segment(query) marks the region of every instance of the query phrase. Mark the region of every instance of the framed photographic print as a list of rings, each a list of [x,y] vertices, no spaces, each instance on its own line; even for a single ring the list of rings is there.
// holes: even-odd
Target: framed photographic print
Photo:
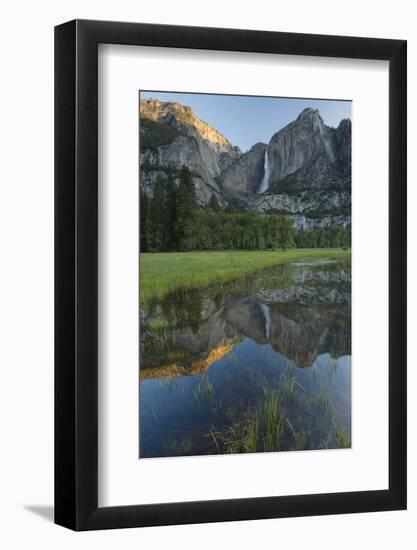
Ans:
[[[55,367],[55,522],[75,530],[82,530],[392,510],[406,508],[406,41],[77,20],[55,27],[56,356]]]

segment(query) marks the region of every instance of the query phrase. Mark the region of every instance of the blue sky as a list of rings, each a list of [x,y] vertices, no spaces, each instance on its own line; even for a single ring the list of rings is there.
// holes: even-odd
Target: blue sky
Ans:
[[[237,145],[244,151],[248,150],[253,144],[260,141],[268,143],[274,133],[295,119],[302,110],[308,107],[318,108],[326,125],[336,127],[343,118],[351,118],[351,101],[346,101],[307,99],[273,98],[246,96],[211,95],[188,93],[154,92],[141,92],[139,97],[178,102],[190,106],[195,114],[218,130],[235,145]]]

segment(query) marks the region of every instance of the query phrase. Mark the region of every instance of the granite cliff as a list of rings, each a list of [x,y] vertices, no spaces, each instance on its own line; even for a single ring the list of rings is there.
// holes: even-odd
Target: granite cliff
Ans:
[[[351,222],[351,120],[343,119],[336,129],[325,125],[317,109],[308,108],[301,112],[297,119],[275,133],[269,143],[256,143],[248,152],[243,152],[212,126],[202,120],[188,107],[181,104],[150,99],[140,101],[140,182],[142,189],[151,196],[157,178],[167,179],[169,171],[176,174],[184,164],[191,170],[199,205],[206,205],[214,193],[221,207],[247,208],[262,213],[275,212],[287,214],[298,228],[330,227],[335,225],[347,227]]]

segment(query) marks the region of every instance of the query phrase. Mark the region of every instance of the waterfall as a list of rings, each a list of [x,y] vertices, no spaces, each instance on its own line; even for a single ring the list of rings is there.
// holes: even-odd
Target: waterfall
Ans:
[[[266,192],[269,186],[270,170],[269,164],[268,148],[268,146],[265,151],[264,162],[264,174],[258,192],[261,193]]]
[[[268,306],[264,304],[261,303],[260,306],[265,318],[265,332],[267,340],[269,341],[270,336],[271,320],[270,311]]]

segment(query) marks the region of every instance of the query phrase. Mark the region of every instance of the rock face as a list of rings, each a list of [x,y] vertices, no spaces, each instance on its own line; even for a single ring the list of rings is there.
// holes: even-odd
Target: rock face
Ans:
[[[218,131],[205,122],[198,118],[193,112],[190,107],[177,103],[171,102],[162,102],[158,100],[150,100],[141,101],[140,108],[140,116],[149,120],[156,122],[171,124],[179,130],[184,130],[194,129],[199,137],[226,150],[233,147],[227,139]]]
[[[263,143],[257,143],[247,152],[243,154],[223,171],[219,179],[219,184],[223,194],[230,201],[246,201],[256,194],[258,190],[264,174],[264,161],[267,145]]]
[[[242,155],[239,148],[234,146],[218,131],[197,117],[189,107],[177,103],[163,102],[156,100],[146,100],[140,102],[140,144],[141,184],[148,193],[152,195],[152,189],[158,177],[166,178],[166,169],[170,167],[180,170],[182,166],[187,166],[193,174],[196,188],[197,199],[202,206],[207,203],[214,192],[221,204],[226,204],[216,180],[223,171]]]
[[[249,200],[249,206],[261,212],[275,211],[288,213],[293,216],[294,223],[298,228],[309,229],[316,227],[326,228],[335,225],[346,227],[351,224],[351,122],[347,119],[342,120],[337,128],[331,128],[325,125],[317,109],[305,109],[296,120],[273,135],[268,146],[269,175],[269,186],[265,193],[256,195]]]
[[[343,119],[336,129],[325,125],[317,109],[306,108],[295,120],[274,134],[268,144],[258,142],[248,151],[243,153],[214,128],[197,117],[189,107],[176,103],[151,100],[140,101],[140,177],[142,189],[151,196],[157,178],[167,178],[168,167],[178,171],[184,164],[192,171],[198,203],[206,206],[212,194],[216,195],[220,205],[254,209],[261,213],[275,212],[289,214],[298,228],[330,227],[335,225],[347,227],[351,222],[351,120]]]
[[[270,175],[271,183],[279,182],[287,176],[298,172],[300,177],[296,178],[297,183],[308,183],[314,187],[322,187],[328,185],[329,177],[337,178],[343,176],[341,167],[350,167],[350,150],[346,151],[347,139],[350,135],[350,121],[346,120],[342,121],[337,129],[331,128],[325,125],[317,109],[308,108],[301,113],[296,120],[273,135],[268,147],[269,159],[271,164]]]

